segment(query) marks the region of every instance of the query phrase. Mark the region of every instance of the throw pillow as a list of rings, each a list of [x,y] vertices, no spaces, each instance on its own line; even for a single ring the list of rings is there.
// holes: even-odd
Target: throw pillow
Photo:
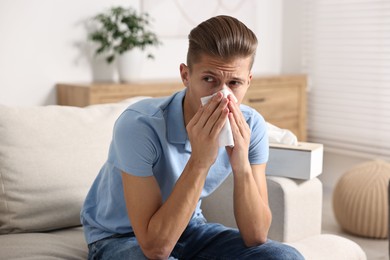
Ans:
[[[0,105],[0,234],[26,232],[45,231],[80,225],[79,214],[84,199],[95,177],[106,158],[115,120],[128,105],[144,98],[139,96],[120,103],[112,104],[95,105],[83,108],[62,106],[12,107]]]

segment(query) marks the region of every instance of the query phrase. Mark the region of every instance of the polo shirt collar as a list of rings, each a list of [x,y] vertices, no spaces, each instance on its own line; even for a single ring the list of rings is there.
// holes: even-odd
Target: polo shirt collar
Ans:
[[[186,144],[188,141],[188,136],[186,130],[184,121],[183,108],[183,102],[186,91],[186,88],[176,94],[173,98],[171,103],[168,108],[167,119],[167,138],[170,143],[182,144]]]

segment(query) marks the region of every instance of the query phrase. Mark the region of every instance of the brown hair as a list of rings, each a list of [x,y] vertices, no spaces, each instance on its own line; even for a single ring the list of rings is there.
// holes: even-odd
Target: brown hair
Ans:
[[[192,64],[199,62],[203,53],[209,56],[219,58],[226,61],[239,57],[252,57],[250,68],[251,70],[254,60],[258,41],[255,34],[244,24],[237,19],[236,18],[224,15],[213,17],[203,22],[193,29],[188,36],[189,42],[189,46],[187,54],[187,64],[191,70]]]

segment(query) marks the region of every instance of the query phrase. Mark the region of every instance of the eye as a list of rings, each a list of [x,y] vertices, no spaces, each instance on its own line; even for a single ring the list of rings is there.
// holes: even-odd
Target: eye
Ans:
[[[229,82],[229,86],[235,88],[236,86],[236,88],[242,85],[242,82],[240,81],[236,81],[234,80]]]
[[[215,78],[210,76],[206,76],[202,79],[206,82],[211,83],[215,82]]]

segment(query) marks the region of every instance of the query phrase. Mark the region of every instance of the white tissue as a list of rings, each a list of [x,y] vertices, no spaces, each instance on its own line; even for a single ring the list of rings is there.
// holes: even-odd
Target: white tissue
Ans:
[[[221,132],[219,138],[219,146],[222,147],[227,146],[234,147],[234,141],[230,123],[228,118],[221,130]],[[210,99],[218,93],[219,92],[215,93],[215,94],[201,98],[201,102],[203,106],[204,105],[208,103]],[[237,98],[227,89],[223,88],[221,91],[226,98],[229,94],[233,96],[233,97],[236,103],[237,102]]]
[[[294,146],[298,145],[297,137],[289,130],[279,128],[267,122],[267,126],[269,141],[269,143],[277,143],[289,145],[294,145]]]

